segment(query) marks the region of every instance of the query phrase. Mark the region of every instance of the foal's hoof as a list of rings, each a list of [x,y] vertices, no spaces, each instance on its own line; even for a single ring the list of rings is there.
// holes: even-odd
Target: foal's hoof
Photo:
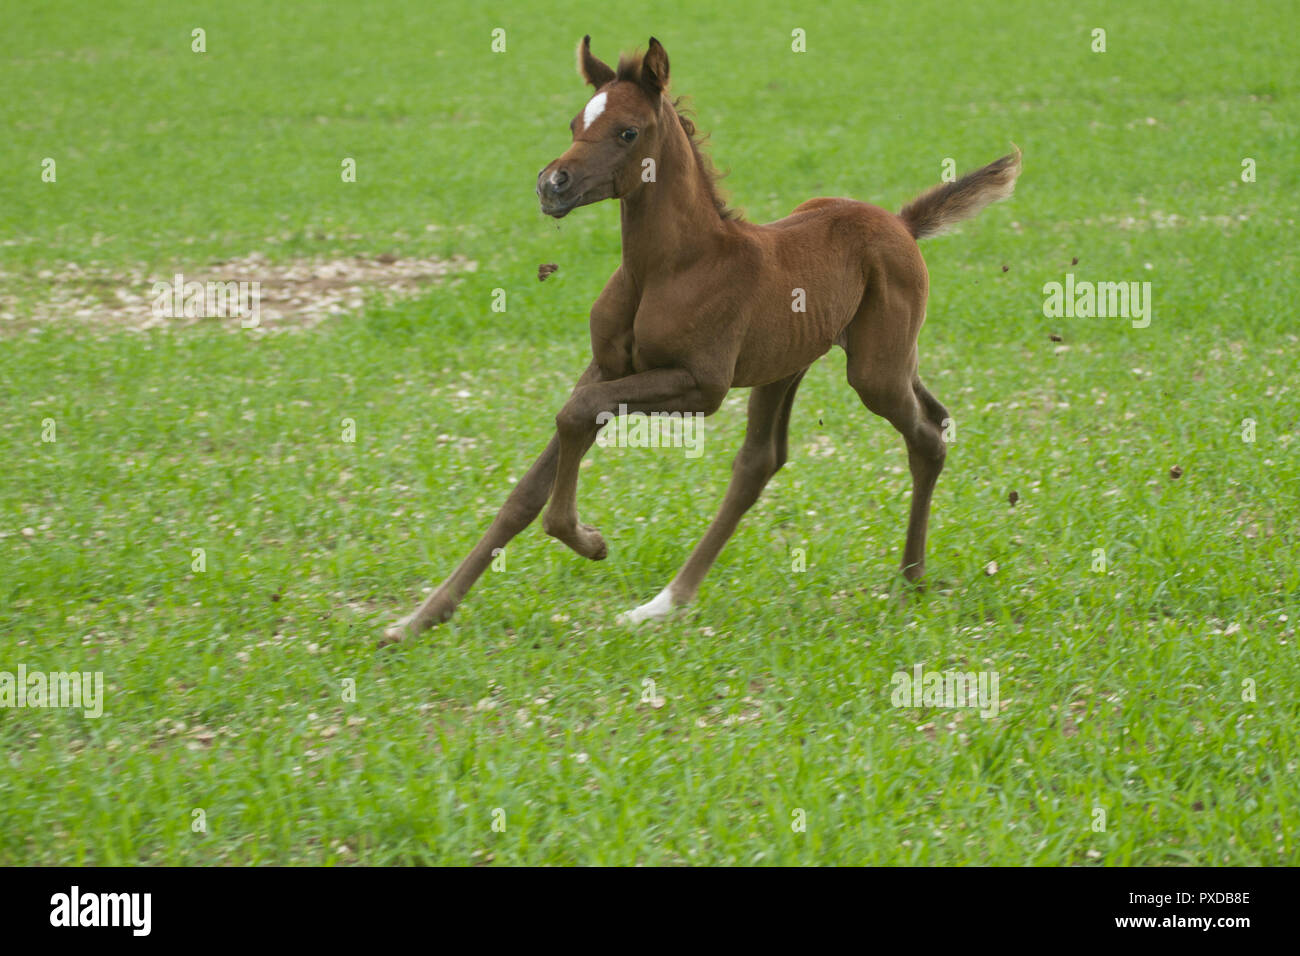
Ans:
[[[409,625],[414,615],[411,615],[386,628],[378,646],[383,647],[399,643],[413,636],[409,629]]]
[[[412,613],[384,630],[384,637],[379,643],[380,647],[398,643],[417,636],[429,628],[442,624],[452,617],[457,607],[457,602],[441,588]]]
[[[667,587],[652,600],[636,608],[618,615],[617,623],[626,625],[633,624],[646,620],[663,618],[671,614],[676,606]]]
[[[593,560],[602,560],[608,555],[608,548],[601,534],[592,526],[579,523],[568,529],[558,529],[546,528],[546,533],[556,538],[581,556]]]
[[[608,551],[607,545],[602,536],[594,527],[585,524],[579,526],[580,546],[574,548],[578,553],[592,560],[602,560],[607,557]]]

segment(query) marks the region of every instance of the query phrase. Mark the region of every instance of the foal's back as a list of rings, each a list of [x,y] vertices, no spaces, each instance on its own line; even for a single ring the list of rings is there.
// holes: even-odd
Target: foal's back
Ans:
[[[928,285],[927,269],[915,240],[898,216],[874,205],[850,199],[819,197],[801,204],[789,216],[768,224],[735,223],[735,261],[741,270],[754,273],[745,276],[745,343],[738,352],[734,386],[756,385],[807,366],[843,340],[847,328],[867,302],[882,303],[895,313],[899,326],[909,329],[923,317]]]

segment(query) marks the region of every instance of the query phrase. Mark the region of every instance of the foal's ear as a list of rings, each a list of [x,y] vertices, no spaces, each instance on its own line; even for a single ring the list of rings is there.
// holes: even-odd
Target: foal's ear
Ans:
[[[577,55],[578,72],[591,87],[598,89],[615,78],[615,71],[593,55],[590,50],[590,36],[586,35],[578,46]]]
[[[639,83],[649,94],[658,95],[667,89],[669,81],[669,60],[666,51],[656,38],[651,37],[647,51],[643,58]]]

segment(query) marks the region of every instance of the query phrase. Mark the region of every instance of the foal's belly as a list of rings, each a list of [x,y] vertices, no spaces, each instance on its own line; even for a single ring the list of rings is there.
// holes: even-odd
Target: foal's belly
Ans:
[[[864,284],[845,275],[840,282],[795,287],[783,297],[769,295],[765,304],[754,311],[746,325],[746,332],[736,360],[733,381],[734,387],[746,387],[765,384],[791,375],[807,367],[828,352],[851,321],[861,300]]]
[[[826,353],[834,343],[838,329],[832,331],[829,324],[819,322],[815,328],[774,327],[765,323],[763,328],[751,327],[736,359],[732,382],[733,387],[752,387],[780,380],[806,368]]]

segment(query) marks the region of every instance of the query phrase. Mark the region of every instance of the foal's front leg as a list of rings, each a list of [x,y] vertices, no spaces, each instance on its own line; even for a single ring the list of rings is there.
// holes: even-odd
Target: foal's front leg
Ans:
[[[579,521],[576,506],[576,487],[581,460],[593,442],[600,427],[596,419],[603,413],[617,414],[625,406],[627,412],[675,412],[708,414],[717,409],[728,387],[724,384],[698,382],[694,374],[684,369],[662,368],[639,373],[619,379],[578,386],[556,417],[559,458],[551,498],[543,519],[544,530],[584,556],[597,559],[605,557],[607,546],[596,529]]]
[[[513,489],[493,522],[476,546],[448,578],[412,613],[386,630],[384,644],[401,641],[450,618],[465,595],[490,565],[494,556],[531,523],[542,510],[553,487],[558,458],[559,440],[555,435],[533,465]],[[593,360],[578,381],[574,390],[601,379],[599,365]]]

